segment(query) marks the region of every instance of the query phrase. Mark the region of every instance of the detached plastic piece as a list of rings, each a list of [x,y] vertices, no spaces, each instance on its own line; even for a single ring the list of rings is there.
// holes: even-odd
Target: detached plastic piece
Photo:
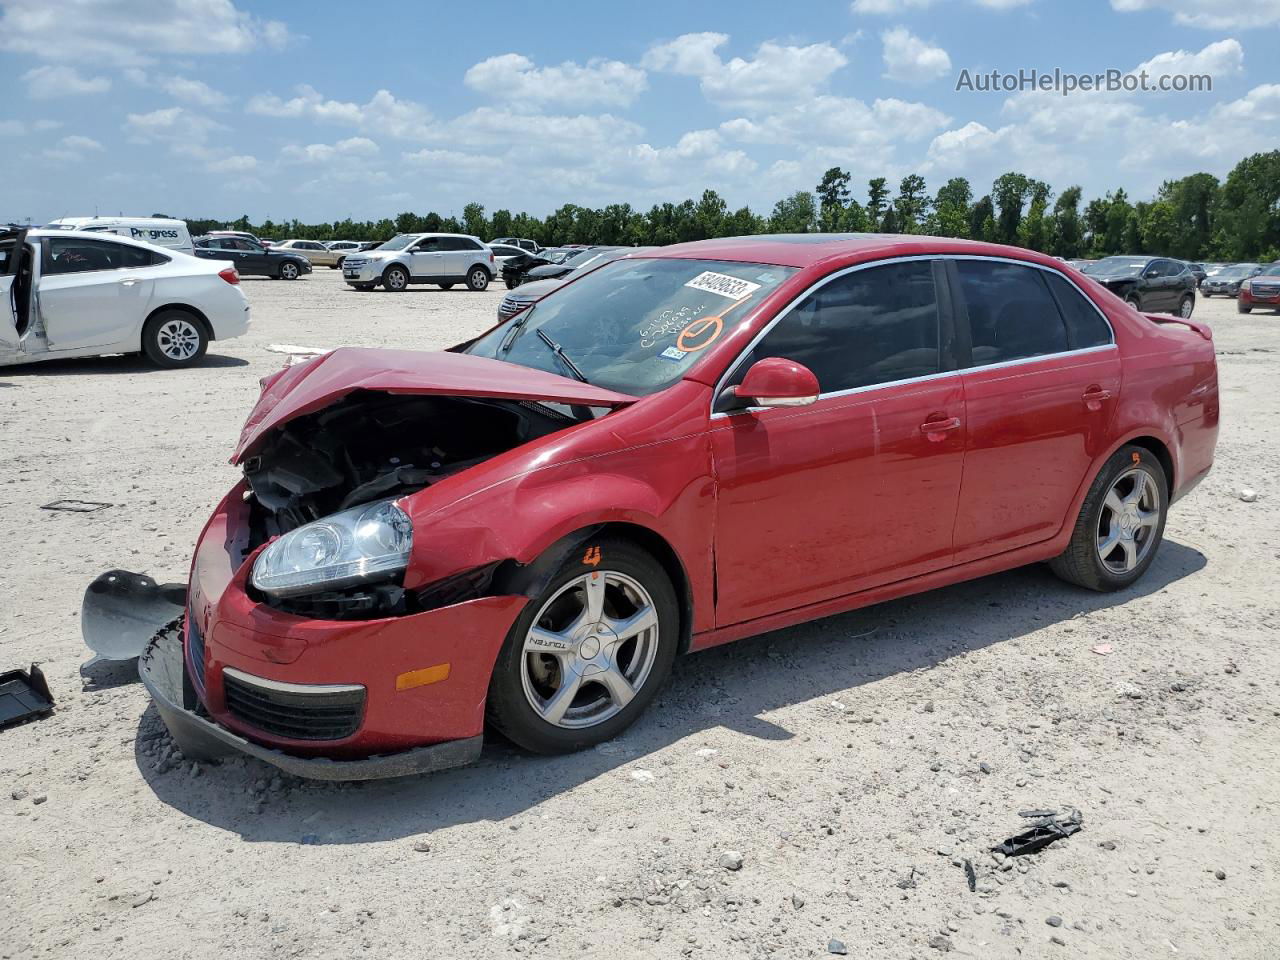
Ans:
[[[81,624],[83,640],[95,656],[83,666],[88,666],[101,661],[127,661],[140,656],[150,639],[185,613],[186,584],[159,584],[149,576],[121,570],[111,570],[97,577],[86,590],[82,603]]]
[[[44,675],[36,664],[32,664],[29,672],[17,670],[0,673],[0,729],[19,724],[53,712],[53,699]]]
[[[1070,836],[1082,829],[1083,818],[1080,810],[1070,810],[1067,814],[1046,817],[1026,831],[1008,839],[991,849],[1008,857],[1014,857],[1034,853],[1056,841]]]

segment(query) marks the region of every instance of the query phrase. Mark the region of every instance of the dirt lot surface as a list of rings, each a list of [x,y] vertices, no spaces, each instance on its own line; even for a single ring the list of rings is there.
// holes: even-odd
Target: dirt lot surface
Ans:
[[[1214,474],[1173,511],[1157,563],[1133,590],[1103,597],[1063,585],[1042,568],[1028,568],[742,642],[688,658],[643,720],[619,740],[580,755],[541,759],[492,743],[476,767],[405,781],[335,787],[279,777],[257,760],[198,766],[175,759],[141,685],[124,670],[82,679],[78,610],[85,585],[115,565],[180,581],[206,514],[237,477],[227,458],[262,378],[284,362],[267,345],[443,347],[490,324],[502,290],[356,294],[323,269],[298,283],[245,280],[255,319],[247,337],[215,345],[200,369],[163,373],[132,357],[50,363],[0,371],[0,671],[42,661],[58,701],[56,715],[0,734],[0,958],[488,957],[513,952],[550,957],[817,957],[845,946],[850,957],[1116,957],[1273,958],[1280,955],[1280,840],[1272,822],[1280,792],[1280,317],[1236,315],[1232,301],[1200,301],[1196,315],[1213,323],[1221,366],[1223,427]],[[1080,808],[1084,830],[1034,856],[998,863],[988,847],[1021,829],[1020,809]],[[58,497],[105,501],[112,507],[85,515],[40,510]],[[976,868],[977,892],[967,890],[963,859]]]

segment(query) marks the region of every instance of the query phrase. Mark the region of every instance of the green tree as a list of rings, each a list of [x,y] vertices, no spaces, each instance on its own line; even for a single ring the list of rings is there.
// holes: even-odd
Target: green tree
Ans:
[[[1214,233],[1213,246],[1221,256],[1234,260],[1262,259],[1280,244],[1280,149],[1243,158],[1232,170],[1222,185]]]
[[[880,229],[882,219],[888,203],[889,193],[886,178],[880,177],[869,180],[868,187],[868,201],[865,208],[869,224],[869,229],[873,231]]]
[[[972,200],[972,191],[969,181],[962,177],[956,177],[949,180],[939,189],[934,201],[930,229],[939,236],[964,238],[971,236],[970,207]]]
[[[898,228],[901,233],[917,233],[925,215],[929,201],[926,191],[927,185],[923,177],[917,174],[910,174],[900,181],[897,198],[894,202]]]
[[[973,206],[970,211],[970,234],[971,239],[993,242],[996,238],[996,230],[994,216],[994,204],[990,195],[984,195]]]
[[[1163,182],[1157,194],[1156,201],[1168,203],[1177,230],[1169,240],[1170,247],[1156,251],[1182,259],[1197,260],[1208,258],[1213,232],[1213,220],[1220,193],[1220,185],[1217,178],[1207,173],[1196,173],[1180,179]]]
[[[1036,180],[1030,180],[1030,200],[1026,216],[1020,223],[1018,233],[1018,243],[1024,247],[1043,252],[1049,248],[1049,224],[1046,214],[1051,191],[1046,183]]]
[[[728,212],[728,206],[725,200],[714,190],[709,189],[704,191],[693,212],[695,240],[723,236],[724,222]]]
[[[769,218],[769,231],[779,233],[800,233],[813,232],[816,227],[817,213],[813,195],[807,191],[798,191],[789,197],[777,201]]]
[[[851,175],[838,167],[832,167],[826,171],[816,188],[819,204],[819,226],[822,231],[831,232],[841,229],[839,225],[851,197],[849,186]]]
[[[1003,243],[1016,243],[1024,205],[1031,189],[1031,180],[1023,174],[1015,172],[1008,172],[1000,176],[994,181],[991,195],[996,208],[997,239]]]
[[[512,229],[512,216],[509,210],[505,209],[499,209],[494,211],[490,225],[491,235],[485,239],[490,239],[502,236],[513,236]]]
[[[484,214],[484,206],[473,201],[464,207],[463,218],[464,233],[484,239],[490,236],[490,225]]]
[[[1083,233],[1079,210],[1082,189],[1078,186],[1071,186],[1062,192],[1055,203],[1049,229],[1049,253],[1069,259],[1078,258],[1083,254]]]

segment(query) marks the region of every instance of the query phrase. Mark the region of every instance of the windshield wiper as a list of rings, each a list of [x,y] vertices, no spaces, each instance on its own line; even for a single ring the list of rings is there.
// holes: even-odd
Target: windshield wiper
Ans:
[[[561,360],[579,382],[589,383],[588,379],[579,367],[568,356],[561,345],[553,339],[541,328],[536,331],[538,338],[549,347],[557,358]]]
[[[514,321],[498,347],[498,352],[504,355],[509,352],[515,341],[535,308],[535,303],[524,310]]]

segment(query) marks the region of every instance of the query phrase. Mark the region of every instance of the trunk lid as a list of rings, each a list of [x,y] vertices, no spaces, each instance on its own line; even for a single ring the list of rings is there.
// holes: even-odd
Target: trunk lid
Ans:
[[[431,395],[536,401],[586,406],[615,408],[635,402],[637,398],[549,373],[497,360],[455,353],[343,347],[304,363],[291,366],[263,380],[260,398],[248,417],[230,462],[237,465],[252,453],[266,434],[291,420],[322,409],[359,390],[408,395]]]

